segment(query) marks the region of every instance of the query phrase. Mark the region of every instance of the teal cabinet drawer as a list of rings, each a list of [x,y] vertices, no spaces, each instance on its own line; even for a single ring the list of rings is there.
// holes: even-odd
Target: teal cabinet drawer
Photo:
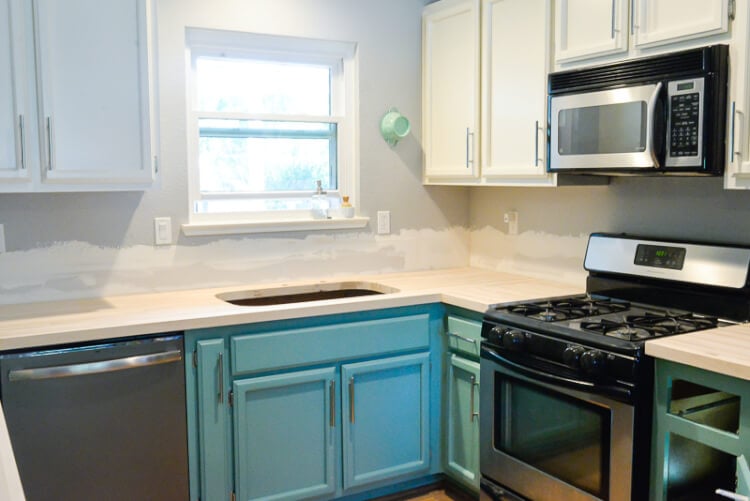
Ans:
[[[472,356],[479,357],[480,353],[481,331],[481,322],[467,319],[458,316],[448,315],[446,335],[449,349],[457,352],[461,352]]]
[[[231,338],[232,375],[235,375],[282,369],[298,366],[330,362],[372,355],[429,348],[429,314],[418,314],[409,316],[288,330],[256,334],[240,335]]]

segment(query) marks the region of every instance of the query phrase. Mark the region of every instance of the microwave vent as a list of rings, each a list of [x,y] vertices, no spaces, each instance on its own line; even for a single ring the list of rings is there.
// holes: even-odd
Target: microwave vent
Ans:
[[[720,62],[728,57],[728,48],[725,44],[706,47],[659,56],[638,59],[595,67],[558,72],[549,74],[549,93],[553,94],[583,91],[594,88],[598,89],[619,87],[637,82],[642,83],[661,80],[666,76],[673,78],[679,78],[682,74],[691,75],[700,72],[711,72],[714,67],[721,67]]]

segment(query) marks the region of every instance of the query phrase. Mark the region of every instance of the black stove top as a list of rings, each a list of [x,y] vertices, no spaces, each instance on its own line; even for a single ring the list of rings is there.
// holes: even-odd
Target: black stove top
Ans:
[[[606,336],[612,340],[619,339],[631,342],[639,342],[668,335],[686,333],[726,325],[715,317],[677,309],[672,309],[642,304],[601,296],[583,294],[575,296],[511,303],[496,306],[487,311],[487,317],[500,321],[521,322],[523,326],[543,332],[550,329],[550,324],[554,324],[554,331],[566,330],[570,336],[575,336],[577,332]]]

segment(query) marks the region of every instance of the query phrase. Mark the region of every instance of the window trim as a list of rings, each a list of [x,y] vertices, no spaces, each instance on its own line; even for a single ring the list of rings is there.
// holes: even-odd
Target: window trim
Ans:
[[[199,186],[198,145],[200,135],[198,118],[280,119],[278,115],[196,111],[195,106],[196,93],[195,88],[194,61],[196,57],[229,55],[238,57],[247,56],[277,60],[290,60],[338,66],[340,70],[336,77],[332,71],[331,115],[323,117],[283,115],[285,121],[314,121],[337,123],[337,189],[328,190],[331,196],[348,195],[353,206],[358,208],[359,192],[358,61],[356,43],[195,28],[186,28],[186,64],[187,94],[186,107],[189,223],[181,225],[186,236],[196,235],[319,230],[366,227],[369,218],[360,218],[315,220],[305,211],[266,211],[238,213],[199,213],[194,210],[197,201],[229,197],[215,194],[201,194]],[[236,198],[274,198],[256,194],[244,194]],[[310,197],[314,190],[311,186]]]

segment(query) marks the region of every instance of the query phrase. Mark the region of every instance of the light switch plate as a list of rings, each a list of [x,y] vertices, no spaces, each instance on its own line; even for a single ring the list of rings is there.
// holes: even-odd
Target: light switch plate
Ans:
[[[377,234],[389,234],[391,230],[390,229],[390,211],[377,211]]]
[[[155,245],[172,245],[172,234],[171,217],[154,217]]]

